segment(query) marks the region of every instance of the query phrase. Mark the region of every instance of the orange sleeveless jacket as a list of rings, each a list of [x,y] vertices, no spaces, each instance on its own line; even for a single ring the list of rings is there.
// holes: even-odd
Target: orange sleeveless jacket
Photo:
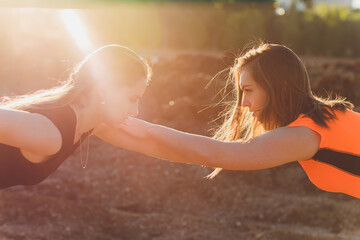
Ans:
[[[326,191],[333,192],[341,192],[360,199],[360,113],[349,110],[343,112],[336,110],[337,119],[327,121],[329,128],[322,127],[318,125],[309,118],[301,114],[295,121],[288,125],[290,127],[301,126],[305,126],[319,134],[321,138],[319,149],[317,153],[310,160],[298,161],[308,176],[311,182],[319,188]]]

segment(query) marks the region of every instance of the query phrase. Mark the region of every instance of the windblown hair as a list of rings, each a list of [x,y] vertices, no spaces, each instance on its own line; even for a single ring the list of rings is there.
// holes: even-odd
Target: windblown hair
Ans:
[[[223,141],[232,141],[243,140],[245,141],[260,135],[267,131],[280,127],[286,126],[298,118],[300,114],[304,114],[309,117],[317,124],[327,128],[327,121],[336,118],[334,110],[340,110],[353,109],[353,104],[340,97],[334,99],[317,97],[312,93],[308,74],[304,65],[300,59],[292,50],[285,46],[276,44],[261,43],[257,48],[254,47],[241,56],[235,59],[234,65],[230,68],[230,72],[227,85],[231,82],[234,86],[234,90],[236,93],[236,100],[231,103],[223,115],[224,121],[214,135],[214,138]],[[241,106],[242,98],[242,92],[239,84],[240,74],[244,68],[249,69],[252,74],[256,84],[264,90],[266,94],[266,103],[257,120],[253,117],[246,107]],[[222,169],[217,167],[207,178],[214,178]]]
[[[73,68],[68,77],[65,81],[60,81],[58,86],[48,89],[43,89],[27,94],[9,97],[4,95],[0,100],[0,107],[10,109],[24,109],[28,107],[45,109],[59,107],[75,102],[97,82],[105,79],[118,82],[120,84],[130,84],[134,81],[145,79],[147,83],[150,81],[152,73],[149,63],[132,50],[121,45],[111,44],[99,48],[92,52]]]

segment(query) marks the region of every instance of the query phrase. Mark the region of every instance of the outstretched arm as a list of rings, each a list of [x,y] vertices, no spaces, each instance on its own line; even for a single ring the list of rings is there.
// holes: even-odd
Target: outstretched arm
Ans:
[[[273,130],[266,133],[249,141],[240,141],[226,142],[220,141],[207,137],[183,132],[163,126],[149,123],[139,119],[133,118],[129,118],[121,128],[117,129],[113,129],[104,125],[93,133],[105,141],[117,146],[167,160],[177,162],[205,165],[211,167],[217,167],[232,170],[250,170],[270,168],[290,162],[309,159],[317,152],[320,141],[320,135],[305,127],[284,127]]]

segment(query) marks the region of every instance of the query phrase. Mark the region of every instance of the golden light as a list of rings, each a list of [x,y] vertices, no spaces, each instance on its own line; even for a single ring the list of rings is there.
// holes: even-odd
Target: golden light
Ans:
[[[78,15],[74,10],[66,9],[65,10],[61,10],[60,15],[68,30],[76,42],[80,49],[84,51],[88,51],[91,47],[91,43],[83,25]]]
[[[358,9],[360,9],[360,0],[353,0],[352,3],[352,7]]]

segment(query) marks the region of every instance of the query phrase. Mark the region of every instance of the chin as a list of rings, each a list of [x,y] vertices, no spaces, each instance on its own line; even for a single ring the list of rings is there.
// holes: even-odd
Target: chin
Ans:
[[[123,122],[124,124],[124,120],[122,118],[121,120],[113,121],[110,122],[110,120],[107,124],[108,126],[114,128],[118,128],[120,127]]]

